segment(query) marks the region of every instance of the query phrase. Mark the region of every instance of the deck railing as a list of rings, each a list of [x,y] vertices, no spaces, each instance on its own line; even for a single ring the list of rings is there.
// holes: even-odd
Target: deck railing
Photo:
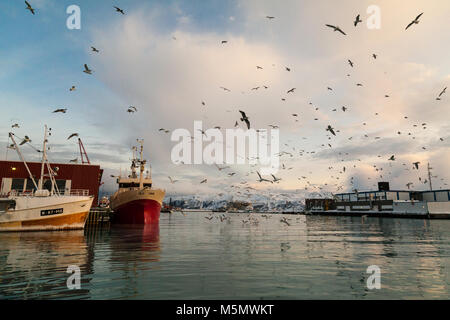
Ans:
[[[77,196],[89,196],[89,190],[87,189],[73,189],[69,191],[71,192],[65,192],[64,195]]]
[[[6,193],[0,193],[0,198],[6,198],[10,196],[17,196],[21,197],[32,196],[34,195],[34,190],[27,190],[23,191],[11,190],[10,192]],[[89,196],[90,193],[88,189],[73,189],[69,191],[67,190],[63,192],[60,192],[60,195],[71,196]]]
[[[11,190],[10,192],[6,193],[0,193],[0,198],[6,198],[10,196],[29,196],[33,195],[34,191],[32,190],[19,191],[15,190]]]

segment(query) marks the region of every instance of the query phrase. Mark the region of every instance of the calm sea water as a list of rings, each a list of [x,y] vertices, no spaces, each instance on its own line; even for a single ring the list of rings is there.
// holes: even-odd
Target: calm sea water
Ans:
[[[450,298],[450,221],[339,217],[320,217],[289,215],[270,215],[266,218],[259,214],[253,214],[250,223],[248,214],[226,214],[232,220],[221,221],[218,213],[188,212],[185,216],[180,213],[168,214],[162,212],[159,226],[88,228],[83,231],[0,233],[0,299],[446,299]],[[81,270],[81,290],[67,290],[66,281],[70,275],[66,272],[69,265],[78,265]],[[365,283],[370,275],[365,272],[369,265],[377,265],[381,270],[381,289],[369,290]],[[280,222],[280,217],[287,217],[290,226]],[[210,215],[216,218],[207,220]]]

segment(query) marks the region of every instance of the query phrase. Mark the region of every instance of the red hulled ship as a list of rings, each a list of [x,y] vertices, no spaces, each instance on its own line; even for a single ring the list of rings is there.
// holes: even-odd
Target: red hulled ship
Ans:
[[[143,140],[137,140],[140,144],[140,159],[136,158],[137,147],[133,147],[133,157],[131,167],[131,174],[126,177],[118,176],[117,181],[119,187],[118,191],[110,198],[110,208],[114,211],[113,222],[120,224],[151,224],[159,222],[160,212],[162,204],[165,194],[164,190],[152,188],[152,181],[151,176],[148,171],[146,178],[144,175],[146,160],[143,160]],[[140,173],[138,178],[136,170],[139,166]]]

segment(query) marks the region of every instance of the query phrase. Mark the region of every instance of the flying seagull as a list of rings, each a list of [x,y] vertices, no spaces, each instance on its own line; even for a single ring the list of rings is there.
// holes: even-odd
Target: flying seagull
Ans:
[[[249,119],[243,111],[239,110],[240,114],[241,112],[242,118],[240,118],[240,120],[246,123],[249,130],[250,128],[250,123]]]
[[[266,18],[270,20],[275,18],[276,17],[270,16],[266,16]]]
[[[440,98],[446,91],[447,87],[445,87],[439,95],[438,97]]]
[[[67,109],[68,108],[59,108],[61,109],[57,109],[52,112],[54,113],[66,113]]]
[[[286,217],[282,217],[284,218],[280,219],[280,222],[282,222],[286,224],[288,226],[290,226],[289,222],[287,221]]]
[[[137,112],[137,108],[133,106],[130,106],[127,110],[128,113],[132,113]]]
[[[372,57],[375,59],[377,59],[377,54],[373,53],[375,54],[372,54]]]
[[[419,167],[420,162],[414,162],[413,164],[416,169],[417,169],[418,171]]]
[[[329,126],[326,128],[326,131],[330,131],[330,133],[334,135],[335,137],[336,135],[334,131],[334,128],[331,127],[331,125],[327,125]]]
[[[76,136],[77,137],[80,135],[78,133],[74,133],[70,135],[67,139],[67,140],[71,139],[71,138]]]
[[[282,179],[281,178],[277,178],[272,174],[271,174],[273,178],[273,182],[278,182]]]
[[[219,167],[216,163],[215,165],[219,171],[221,171],[225,169],[230,168],[229,166],[221,167]]]
[[[273,183],[273,181],[267,179],[263,179],[258,171],[255,173],[257,173],[259,178],[259,182],[264,182],[264,181],[268,182]]]
[[[171,183],[173,184],[177,182],[179,180],[173,180],[169,175],[168,179],[169,178]]]
[[[22,145],[28,142],[31,142],[31,140],[26,134],[25,136],[21,143],[19,144]]]
[[[125,14],[123,10],[115,6],[113,7],[117,10],[115,11],[118,12],[124,15]]]
[[[207,181],[207,179],[205,179],[201,181],[200,184],[206,183]]]
[[[82,71],[87,74],[92,74],[92,70],[90,69],[89,68],[86,63],[85,65],[84,63],[84,68],[86,69]]]
[[[348,61],[350,66],[353,67],[353,62],[349,59]]]
[[[73,86],[68,90],[71,92],[76,90],[76,88],[77,87]]]
[[[346,35],[346,33],[341,30],[340,27],[327,24],[326,25],[326,26],[331,28],[334,29],[335,33],[337,31],[343,34],[344,35]]]
[[[363,21],[360,19],[360,15],[358,14],[354,22],[354,26],[356,27],[358,23],[360,23]]]
[[[207,135],[205,131],[200,129],[197,130],[199,131],[203,134],[201,135],[205,135],[206,138],[207,136]]]
[[[19,128],[20,127],[19,124],[16,123],[11,126],[13,128]]]
[[[395,161],[396,160],[394,155],[393,155],[387,160],[391,161]]]
[[[98,53],[99,53],[99,50],[96,48],[92,46],[91,47],[92,51]]]
[[[287,93],[293,93],[296,88],[293,88],[289,90],[288,89]]]
[[[25,2],[27,6],[27,7],[26,9],[30,11],[34,16],[35,13],[35,9],[31,7],[31,6],[26,0]]]
[[[420,22],[419,19],[423,14],[422,12],[420,15],[419,15],[409,24],[408,25],[405,30],[406,30],[411,26],[414,24],[418,24]]]

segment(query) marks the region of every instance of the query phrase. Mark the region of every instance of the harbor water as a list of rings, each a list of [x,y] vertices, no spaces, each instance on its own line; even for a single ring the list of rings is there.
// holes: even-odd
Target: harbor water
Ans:
[[[410,219],[352,217],[324,217],[318,216],[233,213],[176,212],[171,214],[162,212],[159,225],[136,226],[94,226],[76,231],[0,233],[0,299],[309,299],[450,299],[450,221]],[[371,274],[366,271],[369,266],[379,266],[381,289],[369,289],[367,283]],[[80,267],[80,289],[68,289],[67,280],[73,274],[67,272],[69,266]],[[279,221],[285,216],[287,223]]]

